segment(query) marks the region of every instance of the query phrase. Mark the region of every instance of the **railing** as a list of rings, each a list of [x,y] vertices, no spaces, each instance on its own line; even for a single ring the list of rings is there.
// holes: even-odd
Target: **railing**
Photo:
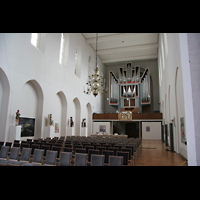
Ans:
[[[132,111],[132,117],[133,121],[135,119],[162,119],[162,113],[133,113]],[[93,113],[93,119],[118,119],[118,113]]]

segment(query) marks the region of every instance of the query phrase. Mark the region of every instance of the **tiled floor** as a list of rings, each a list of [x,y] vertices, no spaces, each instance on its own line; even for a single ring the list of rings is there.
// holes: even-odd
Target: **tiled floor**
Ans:
[[[184,158],[180,155],[176,153],[173,153],[169,151],[166,151],[167,148],[164,142],[163,144],[161,140],[142,140],[142,150],[135,164],[135,166],[181,166],[188,166],[185,158]]]

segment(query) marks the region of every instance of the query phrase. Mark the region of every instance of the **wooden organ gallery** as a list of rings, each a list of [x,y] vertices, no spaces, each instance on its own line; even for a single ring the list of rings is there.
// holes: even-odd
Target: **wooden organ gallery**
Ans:
[[[110,127],[109,131],[105,131],[111,134],[125,135],[128,137],[143,138],[142,131],[142,125],[151,127],[151,131],[155,125],[154,122],[156,122],[159,128],[158,129],[160,132],[156,134],[155,138],[161,138],[161,129],[162,113],[156,112],[152,109],[153,105],[153,100],[152,96],[153,92],[153,88],[151,82],[150,71],[150,67],[147,66],[146,69],[142,68],[138,65],[133,66],[132,62],[128,62],[122,67],[120,66],[117,71],[114,72],[110,70],[109,73],[109,105],[116,108],[114,109],[117,111],[113,111],[104,113],[94,113],[93,116],[94,127],[104,123],[109,123],[108,127]],[[105,136],[106,133],[96,133],[93,129],[93,134]],[[148,130],[147,136],[152,135]],[[118,77],[114,74],[118,72]],[[151,124],[144,124],[149,123]]]

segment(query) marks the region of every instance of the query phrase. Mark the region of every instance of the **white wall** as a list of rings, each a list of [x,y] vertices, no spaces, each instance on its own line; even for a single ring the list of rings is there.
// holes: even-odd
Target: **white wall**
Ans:
[[[110,130],[111,126],[111,122],[93,122],[93,133],[95,136],[96,132],[100,132],[99,129],[100,125],[105,125],[106,127],[106,133],[111,134],[109,133],[113,134],[109,131],[112,131]]]
[[[182,54],[181,56],[180,47],[179,34],[171,33],[159,34],[159,42],[158,59],[159,79],[160,99],[161,103],[160,108],[163,113],[163,124],[168,124],[168,134],[169,132],[169,123],[173,122],[175,124],[174,133],[174,137],[175,151],[180,154],[187,158],[187,146],[183,143],[181,141],[180,118],[183,117],[185,118],[185,110],[183,82],[182,73],[182,68],[184,67],[184,63],[181,62]],[[187,131],[185,131],[186,137],[187,139]]]
[[[183,81],[184,91],[185,100],[186,126],[186,130],[188,134],[187,140],[188,146],[188,163],[191,167],[191,165],[200,165],[200,130],[199,123],[200,115],[198,107],[199,107],[199,102],[200,94],[199,90],[200,80],[199,81],[200,70],[199,66],[200,66],[200,33],[185,33],[180,35],[181,53],[183,54],[182,59],[182,63],[184,63],[183,73],[184,83]]]
[[[161,122],[142,122],[142,139],[146,139],[161,140]],[[148,131],[147,132],[146,127],[150,127],[150,131]]]
[[[43,41],[42,39],[41,49],[36,48],[30,43],[31,39],[31,33],[0,33],[0,52],[1,86],[4,87],[2,82],[7,82],[2,79],[8,79],[8,86],[4,86],[8,89],[10,85],[10,90],[6,90],[10,96],[7,101],[8,105],[3,114],[6,121],[5,128],[1,133],[1,140],[7,141],[9,126],[15,124],[15,114],[18,109],[20,110],[21,116],[34,117],[36,116],[37,120],[37,137],[43,137],[46,120],[48,114],[52,114],[54,122],[58,122],[61,126],[59,135],[68,135],[68,121],[71,116],[75,117],[75,111],[73,99],[78,98],[81,105],[81,120],[88,117],[86,104],[90,103],[93,112],[98,111],[103,112],[103,98],[100,94],[96,98],[92,95],[87,95],[83,93],[83,85],[86,86],[86,80],[88,76],[88,59],[91,55],[93,62],[95,59],[95,52],[86,42],[84,37],[79,33],[68,33],[68,51],[66,51],[66,56],[68,59],[64,61],[64,66],[59,64],[59,56],[61,33],[50,33],[42,34]],[[80,54],[81,62],[79,62],[81,69],[80,77],[74,74],[75,56],[75,50],[78,46],[80,50]],[[105,67],[98,57],[98,63],[100,70],[105,73]],[[58,92],[62,93],[63,98],[59,98]],[[66,99],[65,103],[62,105],[62,99]],[[62,120],[61,116],[65,116],[66,119]],[[1,102],[3,102],[1,94],[0,96]],[[7,103],[1,103],[2,107]],[[61,113],[64,108],[65,112]]]

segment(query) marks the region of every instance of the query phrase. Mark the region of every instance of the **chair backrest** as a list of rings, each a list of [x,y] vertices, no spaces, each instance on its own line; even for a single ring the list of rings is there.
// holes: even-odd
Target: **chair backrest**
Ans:
[[[99,154],[99,150],[89,149],[88,152],[88,162],[92,161],[91,160],[91,155],[96,154],[98,155]]]
[[[104,155],[98,155],[92,154],[91,157],[91,166],[103,166],[105,157]]]
[[[60,157],[59,166],[70,166],[70,163],[71,155],[73,153],[69,152],[61,152]]]
[[[64,147],[63,150],[65,152],[72,152],[73,149],[72,148]]]
[[[47,150],[46,157],[46,163],[45,164],[51,165],[55,165],[56,163],[56,161],[57,151],[55,151]]]
[[[75,159],[74,166],[86,166],[86,162],[87,154],[77,153],[75,155]]]
[[[11,147],[12,146],[12,142],[6,142],[5,146],[7,146]]]
[[[5,141],[0,141],[0,146],[3,146],[4,142]]]
[[[91,144],[87,142],[83,142],[82,144],[84,149],[86,146],[91,146]]]
[[[20,143],[15,143],[14,142],[13,147],[20,147]]]
[[[122,146],[122,148],[125,148],[126,143],[122,142],[117,144]]]
[[[129,152],[129,158],[127,159],[131,160],[132,150],[132,148],[122,148],[121,151],[125,152]]]
[[[108,149],[109,151],[113,151],[114,152],[114,156],[116,156],[117,151],[119,151],[119,148],[117,147],[109,147]]]
[[[119,148],[119,151],[121,151],[122,145],[115,145],[113,146]]]
[[[102,151],[107,149],[105,148],[107,147],[97,147],[97,150],[99,150],[99,154],[102,155]]]
[[[100,142],[99,144],[102,146],[107,143],[103,142]]]
[[[109,166],[122,166],[123,162],[123,156],[109,156]]]
[[[109,147],[112,147],[112,145],[108,144],[103,144],[103,147],[107,147],[106,148],[107,151]]]
[[[72,145],[68,143],[65,143],[65,147],[73,148],[72,147]]]
[[[109,159],[109,155],[110,156],[114,155],[114,152],[113,151],[103,150],[102,152],[104,156],[105,154],[105,159],[104,163],[108,163]]]
[[[44,145],[46,145],[50,146],[50,150],[52,150],[52,147],[54,143],[49,142]]]
[[[76,148],[75,151],[75,153],[86,153],[86,149],[78,148]]]
[[[83,148],[83,146],[81,145],[74,145],[74,153],[76,150],[76,148]]]
[[[134,146],[132,145],[125,145],[125,148],[131,148],[132,150],[132,156],[134,152]]]
[[[84,147],[86,148],[86,152],[87,154],[89,149],[94,149],[94,146],[88,146]]]
[[[112,147],[117,143],[113,142],[109,142],[110,145],[112,145]]]
[[[50,146],[48,145],[42,145],[41,149],[44,149],[44,156],[46,156],[46,151],[49,150],[50,150]]]
[[[117,156],[123,156],[123,165],[128,165],[129,156],[129,152],[117,151]]]
[[[42,161],[43,156],[44,152],[44,149],[35,149],[34,152],[33,158],[32,162],[35,163],[41,163]]]
[[[57,151],[57,158],[61,157],[60,156],[60,152],[62,147],[56,146],[52,146],[52,150],[55,151]]]
[[[99,144],[93,144],[95,150],[96,149],[98,148],[96,147],[101,147],[101,145]]]
[[[19,151],[19,147],[13,147],[11,150],[10,156],[9,159],[17,160],[18,159]]]
[[[21,148],[21,149],[25,148],[29,148],[30,146],[30,144],[28,143],[22,143]]]
[[[20,161],[22,160],[23,161],[29,161],[30,156],[31,152],[32,149],[30,148],[24,148],[23,147],[21,156]]]
[[[38,144],[32,144],[32,148],[31,155],[35,154],[34,153],[34,150],[37,149],[41,148],[40,147],[40,145]]]
[[[57,146],[62,147],[62,144],[60,143],[55,143],[54,146]]]
[[[8,154],[9,148],[11,147],[7,146],[2,146],[1,148],[0,155],[1,160],[2,159],[6,159]]]

